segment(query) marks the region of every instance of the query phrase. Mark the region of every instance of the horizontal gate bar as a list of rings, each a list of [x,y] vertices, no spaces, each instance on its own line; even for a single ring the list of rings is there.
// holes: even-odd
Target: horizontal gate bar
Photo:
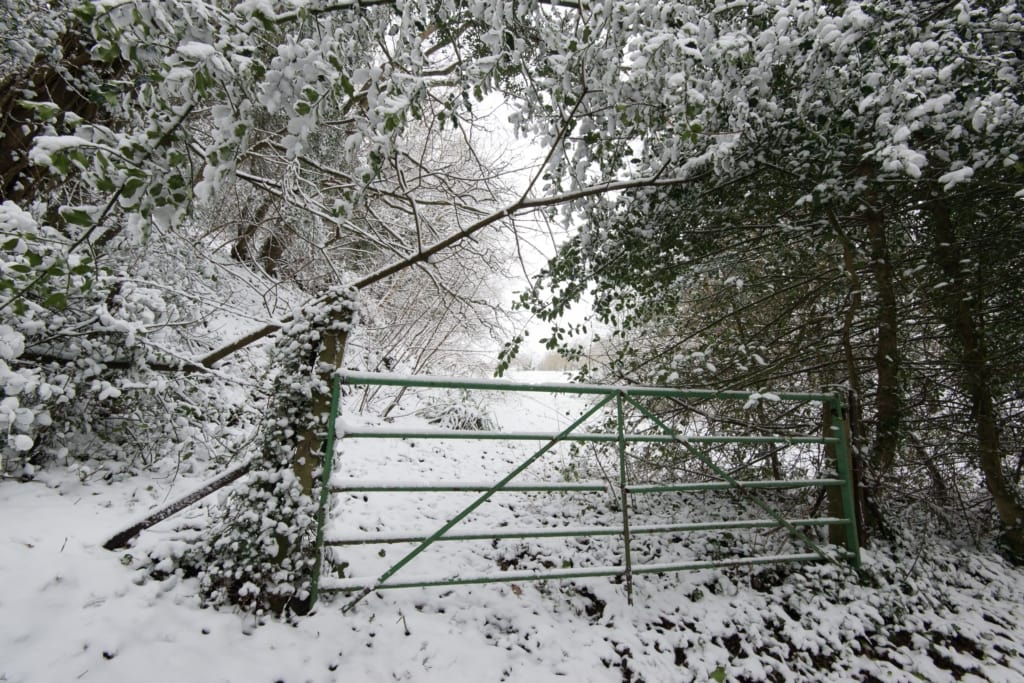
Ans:
[[[503,528],[499,531],[481,530],[469,530],[440,537],[436,541],[464,541],[533,538],[554,538],[600,536],[622,536],[622,528],[594,526],[589,527],[569,527],[513,529]],[[630,527],[631,535],[738,529],[781,527],[777,521],[769,519],[758,519],[695,523],[650,525]],[[325,541],[324,545],[335,546],[422,542],[427,536],[398,533],[386,534],[363,534],[335,537]],[[795,526],[816,526],[848,524],[850,520],[842,518],[808,518],[788,521]]]
[[[377,590],[424,587],[433,587],[503,582],[518,582],[602,577],[621,575],[625,570],[624,566],[570,569],[549,572],[519,571],[496,574],[456,577],[422,577],[376,585],[376,579],[372,577],[324,580],[320,589],[321,593],[349,591],[370,588]],[[779,563],[813,561],[822,559],[818,554],[808,553],[731,559],[715,561],[704,561],[642,565],[633,565],[632,574],[644,574],[709,569]],[[844,558],[850,554],[844,551],[837,554]]]
[[[756,398],[754,392],[742,391],[723,391],[626,385],[603,385],[580,383],[525,383],[496,379],[465,379],[441,376],[423,375],[412,376],[382,373],[367,373],[346,371],[338,373],[344,383],[358,385],[391,386],[533,392],[605,395],[623,393],[634,396],[655,397],[670,397],[694,399],[719,399],[748,400]],[[833,399],[833,394],[818,393],[773,392],[769,397],[785,401],[812,402],[823,402]]]
[[[403,492],[478,492],[490,490],[495,484],[486,482],[436,482],[422,483],[356,480],[332,483],[330,490],[337,493]],[[530,482],[518,484],[508,484],[497,492],[606,492],[609,486],[602,482],[555,483]],[[726,490],[734,487],[731,483],[722,481],[678,484],[639,484],[626,486],[627,492],[637,494],[717,490]],[[777,489],[841,486],[844,482],[839,479],[814,479],[810,480],[750,480],[736,482],[742,487],[754,489]]]
[[[341,493],[368,492],[484,492],[494,487],[494,482],[471,482],[467,481],[451,482],[428,482],[422,483],[355,480],[334,482],[329,489],[333,492]],[[576,482],[560,483],[538,482],[524,482],[504,486],[497,492],[606,492],[609,486],[603,482]]]
[[[561,434],[556,432],[513,432],[433,429],[403,430],[372,428],[346,429],[343,438],[403,439],[498,440],[521,441],[553,441]],[[839,442],[837,437],[808,436],[693,436],[681,437],[689,444],[721,444],[726,443],[749,444],[830,444]],[[617,434],[580,432],[560,437],[562,441],[585,442],[618,442]],[[631,443],[677,443],[679,438],[664,434],[632,434],[623,436],[625,441]]]
[[[732,483],[724,481],[677,484],[649,484],[627,485],[626,490],[631,493],[655,493],[735,489]],[[754,489],[781,489],[813,487],[817,486],[830,487],[843,485],[845,481],[838,479],[816,479],[812,480],[761,480],[737,481],[740,487]]]

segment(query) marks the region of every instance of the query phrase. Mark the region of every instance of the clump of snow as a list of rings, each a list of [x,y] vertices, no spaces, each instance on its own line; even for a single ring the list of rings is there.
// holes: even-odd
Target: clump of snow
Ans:
[[[214,46],[207,43],[202,43],[195,41],[188,41],[178,46],[177,52],[190,59],[201,60],[205,59],[215,54],[215,50]]]
[[[974,174],[974,170],[969,165],[964,167],[951,171],[939,177],[938,182],[943,185],[944,190],[948,191],[958,184],[966,181],[972,178]]]
[[[41,135],[34,138],[33,146],[29,153],[30,162],[36,165],[51,166],[53,162],[53,155],[71,149],[92,145],[90,141],[81,137],[73,135]]]
[[[4,324],[0,324],[0,359],[7,360],[13,360],[19,357],[24,351],[24,336],[8,325]]]

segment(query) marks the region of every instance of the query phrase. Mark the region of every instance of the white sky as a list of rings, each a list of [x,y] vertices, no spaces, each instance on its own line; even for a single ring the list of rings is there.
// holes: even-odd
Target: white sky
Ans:
[[[510,111],[499,93],[493,93],[479,105],[479,111],[486,112],[485,120],[491,129],[489,139],[485,138],[484,147],[487,152],[493,152],[496,159],[507,164],[511,172],[509,179],[518,197],[526,190],[543,163],[547,150],[531,141],[516,137],[508,120]],[[519,246],[517,256],[522,258],[513,265],[513,279],[506,284],[506,302],[510,309],[513,300],[531,284],[532,279],[555,253],[557,247],[569,234],[565,226],[543,221],[539,216],[523,215],[516,218],[515,223],[518,230]],[[549,335],[550,324],[534,319],[527,322],[524,315],[525,328],[529,334],[519,356],[539,361],[547,352],[539,340]],[[565,322],[582,323],[589,310],[589,302],[573,308],[565,318]],[[542,183],[538,181],[533,189],[533,195],[537,194]],[[505,232],[510,242],[515,238]]]

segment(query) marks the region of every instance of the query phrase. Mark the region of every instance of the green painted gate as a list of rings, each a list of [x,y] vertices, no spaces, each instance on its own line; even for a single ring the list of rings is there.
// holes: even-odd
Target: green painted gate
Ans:
[[[647,399],[751,401],[751,392],[563,383],[526,384],[502,380],[468,380],[446,377],[340,372],[335,376],[322,479],[312,601],[325,592],[353,593],[343,609],[347,612],[372,591],[400,588],[621,576],[631,600],[633,576],[698,569],[823,560],[861,565],[855,517],[852,479],[842,396],[830,393],[782,393],[767,395],[774,401],[823,404],[831,417],[824,422],[831,433],[801,436],[747,435],[691,435],[678,433],[642,402]],[[458,439],[544,442],[542,446],[499,481],[485,485],[470,483],[398,483],[350,482],[343,486],[330,485],[341,383],[352,385],[591,395],[598,400],[566,428],[553,433],[374,428],[345,431],[339,438],[402,439]],[[454,527],[498,492],[607,492],[610,485],[604,482],[516,482],[518,476],[561,442],[604,442],[617,445],[621,523],[616,526],[569,527],[460,532]],[[624,565],[537,571],[507,571],[495,574],[444,576],[403,580],[398,573],[433,543],[484,540],[600,536],[622,537]],[[363,534],[324,540],[324,525],[330,493],[349,493],[386,492],[479,492],[478,497],[441,527],[427,535]],[[783,528],[808,552],[687,562],[633,564],[630,538],[641,535],[754,528]],[[712,460],[707,450],[723,444],[823,444],[835,453],[836,477],[808,479],[738,480]],[[763,519],[719,521],[631,526],[629,496],[655,493],[734,490],[766,514]],[[705,465],[719,478],[714,481],[679,483],[631,483],[627,476],[627,451],[630,443],[677,443],[691,456]],[[416,547],[375,578],[319,579],[324,547],[367,544],[416,543]],[[758,490],[807,488],[832,486],[840,490],[842,516],[787,519],[759,495]],[[833,525],[845,529],[844,548],[824,547],[802,529]],[[615,408],[615,433],[578,431],[587,420],[606,407]],[[634,408],[655,433],[626,433],[624,409]]]

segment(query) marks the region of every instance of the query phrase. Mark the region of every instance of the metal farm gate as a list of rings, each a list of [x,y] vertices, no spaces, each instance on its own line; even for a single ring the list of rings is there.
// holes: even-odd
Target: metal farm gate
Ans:
[[[319,593],[340,592],[352,594],[343,609],[348,611],[371,592],[385,589],[620,576],[630,597],[634,575],[712,568],[823,560],[861,565],[855,518],[853,488],[843,401],[837,393],[781,393],[769,395],[772,401],[823,404],[829,417],[824,420],[826,433],[806,435],[693,435],[678,433],[643,402],[657,399],[683,401],[751,401],[759,396],[746,392],[562,383],[527,384],[501,380],[468,380],[444,377],[341,372],[335,375],[323,470],[312,598],[315,603]],[[590,395],[598,400],[568,427],[557,432],[527,432],[373,428],[349,430],[335,438],[341,384],[484,391]],[[535,441],[544,444],[499,481],[484,483],[462,482],[348,482],[342,486],[330,484],[336,440],[375,439]],[[430,577],[401,578],[400,572],[415,558],[434,544],[485,540],[559,538],[573,537],[621,537],[623,564],[617,565]],[[330,493],[367,493],[371,492],[480,493],[474,500],[433,532],[418,534],[359,534],[325,539],[324,524]],[[458,529],[461,522],[498,492],[608,492],[611,486],[621,501],[621,521],[613,526],[542,527],[534,529]],[[634,564],[630,540],[641,535],[756,528],[783,529],[807,551],[792,554],[731,557],[702,561]],[[834,454],[835,477],[812,479],[738,480],[710,457],[709,450],[726,444],[822,445]],[[648,493],[734,490],[765,515],[758,519],[631,525],[629,497]],[[618,482],[522,482],[516,478],[561,442],[604,442],[617,446]],[[628,477],[627,454],[631,443],[678,444],[689,456],[704,464],[718,478],[712,481],[676,483],[631,482]],[[319,578],[324,547],[415,542],[416,546],[378,576],[358,578]],[[757,492],[765,490],[793,489],[812,487],[838,488],[843,515],[789,520]],[[809,527],[836,526],[844,530],[844,548],[825,547],[803,530]],[[615,432],[577,431],[602,409],[614,409]],[[626,433],[625,410],[634,410],[648,429],[641,433]]]

